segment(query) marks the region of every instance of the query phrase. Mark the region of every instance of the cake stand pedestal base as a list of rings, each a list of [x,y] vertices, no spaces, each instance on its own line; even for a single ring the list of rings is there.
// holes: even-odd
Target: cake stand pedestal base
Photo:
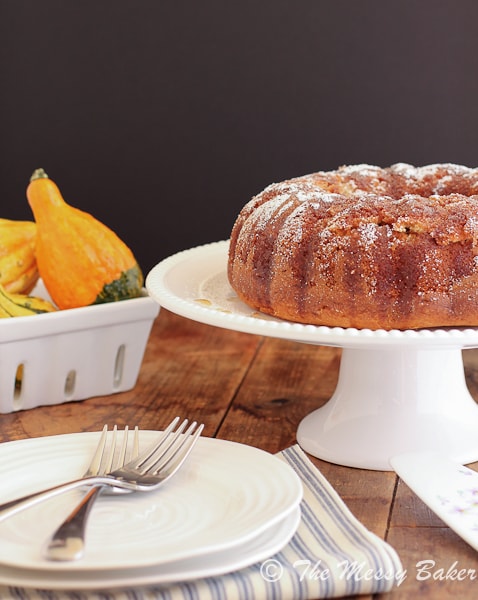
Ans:
[[[448,456],[463,464],[478,461],[478,406],[469,393],[465,380],[461,348],[440,348],[398,345],[392,347],[368,348],[344,348],[340,368],[338,384],[332,397],[327,403],[304,418],[298,428],[297,439],[302,448],[313,456],[339,465],[378,470],[392,470],[389,460],[399,453],[425,450],[445,452]]]

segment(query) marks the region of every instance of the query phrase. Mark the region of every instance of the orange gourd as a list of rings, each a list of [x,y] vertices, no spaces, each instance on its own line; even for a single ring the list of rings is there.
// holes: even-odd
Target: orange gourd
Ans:
[[[99,303],[117,301],[136,297],[141,294],[143,282],[143,274],[131,250],[113,231],[90,214],[80,210],[66,203],[58,187],[42,169],[37,169],[33,174],[27,189],[27,198],[34,215],[37,227],[36,256],[39,273],[52,299],[60,309],[74,308]]]

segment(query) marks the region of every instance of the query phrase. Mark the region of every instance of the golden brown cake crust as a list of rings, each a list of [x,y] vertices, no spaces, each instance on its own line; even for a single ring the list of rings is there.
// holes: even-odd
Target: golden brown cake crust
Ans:
[[[309,324],[377,329],[412,329],[425,327],[478,326],[478,170],[454,164],[439,164],[417,167],[401,163],[384,169],[368,165],[344,166],[335,171],[315,173],[271,185],[251,200],[241,211],[231,233],[228,266],[229,281],[241,299],[256,309],[283,319]]]

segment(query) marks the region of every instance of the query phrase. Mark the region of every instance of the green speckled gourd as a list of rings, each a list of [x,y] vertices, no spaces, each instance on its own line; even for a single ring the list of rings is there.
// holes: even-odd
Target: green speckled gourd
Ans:
[[[65,202],[58,187],[42,169],[37,169],[33,174],[27,189],[27,198],[34,215],[37,227],[36,258],[39,273],[52,299],[60,309],[75,308],[99,303],[112,302],[138,297],[141,293],[144,279],[142,272],[131,250],[113,231],[90,214],[76,208]]]

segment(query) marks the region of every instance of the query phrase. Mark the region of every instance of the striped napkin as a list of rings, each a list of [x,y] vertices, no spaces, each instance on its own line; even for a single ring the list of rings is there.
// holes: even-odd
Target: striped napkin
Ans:
[[[331,486],[298,446],[294,445],[278,454],[279,458],[289,464],[301,478],[304,488],[304,495],[301,505],[301,520],[296,533],[283,550],[270,558],[247,568],[225,575],[169,585],[130,590],[89,592],[69,591],[42,591],[23,588],[0,588],[0,597],[28,600],[212,600],[264,600],[271,597],[280,600],[303,600],[383,593],[390,591],[405,579],[406,574],[396,553],[391,546],[367,529],[355,518]]]

